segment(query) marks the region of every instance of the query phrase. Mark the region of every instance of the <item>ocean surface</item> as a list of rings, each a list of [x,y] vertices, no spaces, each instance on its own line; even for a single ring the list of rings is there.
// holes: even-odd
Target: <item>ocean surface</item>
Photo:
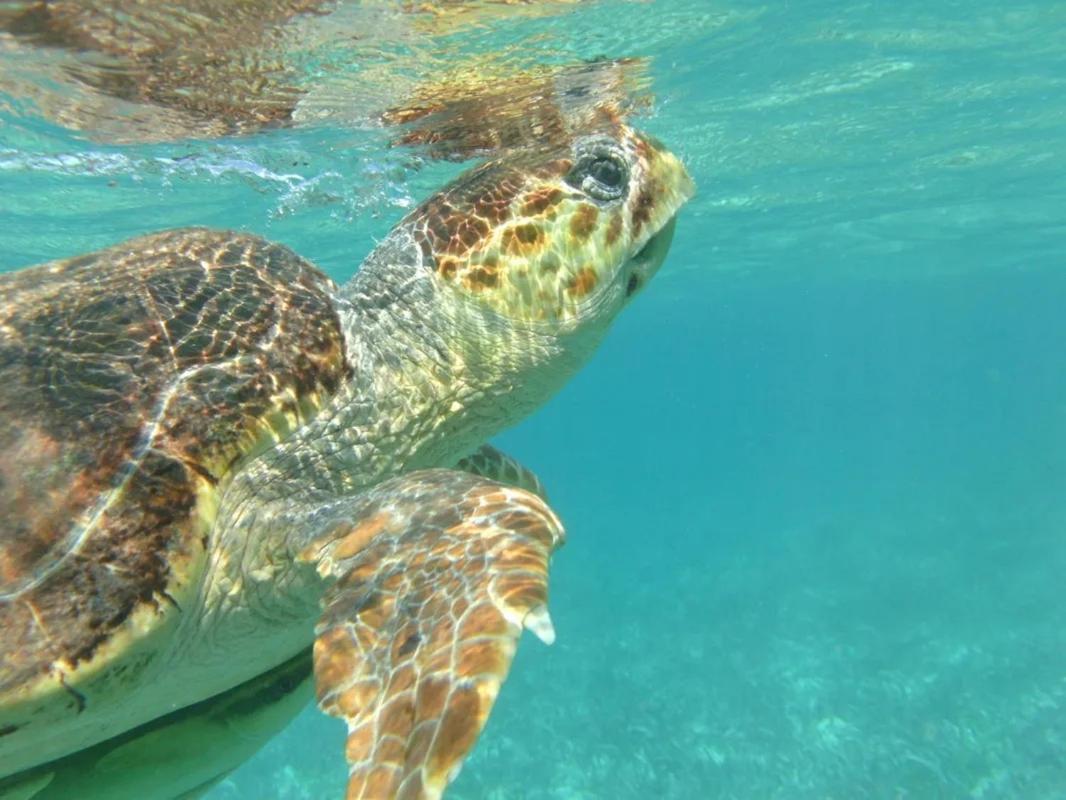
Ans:
[[[668,263],[617,324],[592,362],[545,408],[495,441],[540,474],[570,535],[553,564],[550,605],[559,639],[550,649],[527,634],[485,733],[449,793],[449,800],[581,800],[1066,798],[1066,32],[1066,5],[1060,2],[606,1],[546,6],[539,14],[498,13],[447,32],[427,69],[469,53],[498,53],[523,65],[602,57],[645,59],[652,104],[639,109],[637,121],[684,157],[700,191],[682,212]],[[286,243],[342,281],[412,204],[466,166],[390,145],[386,130],[332,120],[238,137],[117,145],[56,124],[14,94],[0,95],[0,269],[88,251],[151,230],[192,224],[244,228]],[[344,793],[343,726],[312,709],[207,796],[211,800],[331,798]]]

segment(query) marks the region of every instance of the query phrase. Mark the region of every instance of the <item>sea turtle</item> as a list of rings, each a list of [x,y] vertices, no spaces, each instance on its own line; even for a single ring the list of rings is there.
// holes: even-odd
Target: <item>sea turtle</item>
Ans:
[[[312,670],[319,706],[348,724],[349,798],[439,798],[483,726],[524,625],[549,643],[555,636],[546,609],[548,558],[564,535],[534,476],[484,442],[540,405],[587,359],[620,309],[654,275],[669,247],[676,214],[694,188],[680,161],[655,140],[617,122],[557,144],[511,152],[467,172],[406,216],[341,287],[292,250],[246,233],[195,228],[145,235],[103,250],[0,276],[0,772],[0,798],[78,797],[194,797],[247,754],[248,745],[209,734],[216,722],[267,730],[272,710],[298,697]],[[212,750],[201,757],[193,750],[198,737]]]

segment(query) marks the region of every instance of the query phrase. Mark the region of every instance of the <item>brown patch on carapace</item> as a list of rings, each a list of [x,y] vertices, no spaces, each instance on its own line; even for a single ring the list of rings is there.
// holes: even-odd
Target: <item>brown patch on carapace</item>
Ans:
[[[594,229],[599,216],[599,210],[594,206],[590,204],[582,204],[574,213],[570,221],[569,230],[572,236],[579,241],[584,241],[589,237]]]
[[[568,282],[566,290],[568,294],[575,298],[581,298],[589,294],[595,287],[598,281],[596,272],[590,267],[583,267]]]
[[[0,545],[0,586],[7,588],[30,580],[41,564],[52,557],[61,558],[71,543],[62,533],[72,530],[72,521],[94,502],[105,486],[95,474],[83,472],[72,477],[69,471],[58,468],[75,448],[68,443],[56,440],[37,427],[28,424],[5,431],[4,456],[0,461],[0,508],[6,511],[5,521],[11,535]]]

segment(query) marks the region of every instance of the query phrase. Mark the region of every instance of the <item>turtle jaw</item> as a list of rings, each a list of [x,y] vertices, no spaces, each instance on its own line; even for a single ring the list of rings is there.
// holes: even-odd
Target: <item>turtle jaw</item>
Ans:
[[[627,262],[625,272],[627,274],[625,296],[627,301],[643,288],[647,283],[658,271],[665,259],[672,242],[676,225],[676,214],[658,231],[650,237],[640,250]]]
[[[655,137],[632,131],[632,149],[637,155],[636,169],[639,175],[636,187],[627,200],[623,216],[631,250],[618,271],[624,289],[621,306],[625,306],[655,275],[664,262],[672,243],[678,212],[696,192],[695,183],[682,162]]]

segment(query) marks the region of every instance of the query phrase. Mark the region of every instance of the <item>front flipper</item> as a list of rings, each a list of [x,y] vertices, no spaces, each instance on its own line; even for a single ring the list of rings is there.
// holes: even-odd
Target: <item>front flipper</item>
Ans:
[[[547,501],[547,493],[542,483],[536,474],[512,457],[489,444],[485,444],[456,463],[456,469],[530,491]]]
[[[320,708],[348,722],[349,800],[430,800],[440,797],[480,733],[509,667],[523,625],[550,644],[555,637],[546,608],[548,558],[563,539],[563,528],[554,513],[535,495],[458,471],[429,470],[390,480],[367,492],[353,508],[350,517],[330,526],[331,533],[304,552],[327,579],[336,579],[323,596],[324,610],[315,634],[314,667]]]

